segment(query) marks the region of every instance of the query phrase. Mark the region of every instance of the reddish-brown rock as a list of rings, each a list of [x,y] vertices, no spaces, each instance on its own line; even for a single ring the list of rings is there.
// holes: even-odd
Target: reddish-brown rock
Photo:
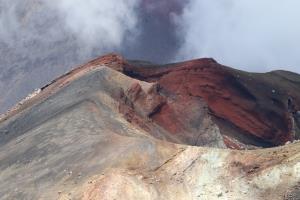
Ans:
[[[187,118],[195,119],[198,116],[193,115],[193,110],[206,110],[219,127],[222,134],[232,137],[244,144],[248,144],[258,146],[271,146],[283,144],[298,137],[294,132],[296,124],[294,118],[296,110],[299,110],[300,100],[299,92],[300,84],[298,75],[282,71],[279,71],[263,74],[248,73],[232,69],[221,65],[212,59],[200,59],[186,62],[168,65],[156,65],[134,62],[124,65],[124,73],[138,79],[150,82],[156,82],[160,84],[162,94],[166,96],[168,100],[156,114],[151,117],[155,122],[173,134],[189,134],[183,132],[190,132],[191,124],[187,126]],[[288,102],[290,98],[293,105],[292,111],[288,109]]]
[[[299,115],[300,105],[300,79],[299,75],[283,71],[277,71],[264,74],[251,73],[240,71],[218,64],[215,60],[207,58],[173,64],[161,65],[138,61],[128,61],[116,54],[110,54],[98,58],[62,76],[43,88],[37,99],[44,98],[68,84],[73,80],[100,66],[107,66],[126,75],[144,83],[135,82],[125,91],[120,91],[116,97],[119,102],[119,112],[130,122],[146,130],[151,134],[158,138],[174,142],[200,146],[204,145],[209,146],[226,147],[239,149],[248,148],[277,146],[299,138],[300,119]],[[35,97],[30,101],[25,103],[19,110],[24,109],[35,102]],[[7,117],[18,111],[12,110]]]

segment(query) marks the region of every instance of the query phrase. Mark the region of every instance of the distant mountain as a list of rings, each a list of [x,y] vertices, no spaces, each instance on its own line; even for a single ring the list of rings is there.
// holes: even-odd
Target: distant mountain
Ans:
[[[147,62],[127,60],[116,54],[110,54],[94,60],[71,71],[56,79],[24,100],[0,119],[0,199],[7,199],[294,199],[299,198],[300,176],[300,143],[296,141],[300,136],[300,76],[290,72],[278,71],[262,74],[249,73],[233,69],[219,64],[213,59],[207,58],[165,65],[158,65]]]

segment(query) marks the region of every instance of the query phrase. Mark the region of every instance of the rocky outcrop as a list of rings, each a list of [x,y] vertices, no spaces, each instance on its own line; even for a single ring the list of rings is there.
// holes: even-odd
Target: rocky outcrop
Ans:
[[[203,59],[167,65],[157,65],[145,62],[129,61],[117,55],[111,54],[92,61],[58,78],[25,100],[0,119],[0,198],[5,199],[236,199],[280,199],[299,198],[300,166],[299,142],[294,141],[299,135],[298,129],[299,91],[299,76],[285,72],[273,72],[265,74],[254,74],[238,71],[221,65],[210,59]],[[292,143],[282,147],[287,142]]]

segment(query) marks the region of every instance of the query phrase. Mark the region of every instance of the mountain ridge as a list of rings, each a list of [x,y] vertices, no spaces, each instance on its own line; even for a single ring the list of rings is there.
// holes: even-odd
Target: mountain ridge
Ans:
[[[299,139],[298,134],[291,132],[299,129],[297,113],[299,109],[300,95],[291,92],[298,87],[299,83],[278,81],[277,77],[267,77],[271,73],[261,74],[254,74],[238,71],[235,75],[235,70],[221,65],[212,59],[203,59],[184,62],[167,65],[152,65],[139,67],[138,62],[133,65],[117,54],[111,54],[98,58],[67,73],[56,79],[47,85],[41,88],[41,92],[36,96],[43,99],[55,93],[69,83],[87,73],[96,69],[100,66],[107,66],[112,69],[120,72],[130,77],[151,83],[157,82],[153,89],[152,97],[156,96],[160,99],[158,105],[157,110],[150,114],[152,119],[157,123],[165,122],[166,124],[159,124],[173,134],[180,129],[184,131],[185,127],[172,127],[166,123],[178,124],[176,121],[181,120],[179,115],[175,121],[166,122],[171,119],[163,113],[160,115],[160,110],[165,108],[166,112],[178,112],[175,110],[183,103],[181,100],[188,101],[192,104],[203,100],[207,110],[219,126],[225,126],[224,133],[228,128],[231,131],[236,128],[245,133],[246,137],[251,136],[254,140],[262,137],[262,144],[269,146],[283,144],[290,140]],[[123,91],[131,94],[123,94],[126,95],[139,95],[141,89],[139,84],[134,84],[129,91]],[[180,88],[185,81],[183,80],[177,81],[184,76],[189,76],[185,88]],[[165,103],[166,95],[173,95],[173,99],[171,103]],[[287,102],[293,98],[293,107],[290,111]],[[274,132],[278,132],[278,138],[273,138],[269,134]],[[225,133],[227,142],[232,143],[231,138],[237,140],[226,134]],[[263,110],[251,112],[250,109],[266,109],[265,113],[261,114]],[[8,112],[0,121],[8,118],[11,114]],[[256,120],[259,119],[270,122],[262,123]],[[258,83],[266,87],[256,88]],[[142,101],[140,106],[144,106],[148,102]],[[282,90],[276,81],[285,87]],[[188,135],[192,130],[186,127]],[[20,109],[26,108],[26,102]],[[179,109],[178,113],[182,113],[184,111]],[[272,144],[263,144],[267,141]],[[132,105],[136,99],[132,99]],[[224,119],[228,124],[224,125]],[[193,71],[190,75],[188,74],[191,70]],[[18,112],[17,109],[11,113]],[[238,109],[233,112],[229,110]],[[204,82],[197,83],[199,80]],[[270,124],[276,128],[270,127]],[[174,99],[176,95],[177,100]],[[152,103],[158,103],[154,101]]]
[[[0,119],[0,199],[165,199],[296,199],[300,197],[300,166],[298,113],[300,104],[297,83],[291,82],[271,74],[255,74],[238,71],[221,65],[212,59],[200,59],[167,65],[155,65],[143,62],[141,66],[138,61],[128,61],[116,54],[110,54],[98,58],[59,77],[27,98]]]

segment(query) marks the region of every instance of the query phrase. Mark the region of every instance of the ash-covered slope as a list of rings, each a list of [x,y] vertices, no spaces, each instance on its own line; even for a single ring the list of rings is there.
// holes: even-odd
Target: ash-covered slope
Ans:
[[[226,199],[282,199],[292,197],[299,198],[300,164],[299,143],[269,149],[243,150],[229,150],[223,148],[250,149],[280,145],[298,138],[300,96],[299,95],[299,76],[288,72],[273,72],[266,74],[252,74],[225,67],[210,59],[203,59],[162,66],[136,61],[128,61],[117,55],[112,54],[97,59],[72,71],[57,79],[23,102],[0,119],[0,196],[4,199]]]

